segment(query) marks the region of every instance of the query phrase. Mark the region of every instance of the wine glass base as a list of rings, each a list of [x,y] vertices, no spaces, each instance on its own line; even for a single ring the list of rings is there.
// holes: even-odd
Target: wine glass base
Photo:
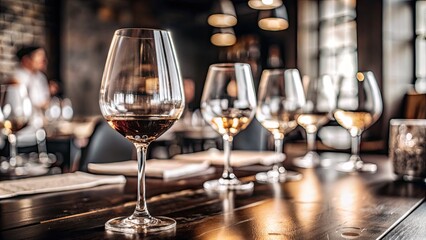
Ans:
[[[305,155],[294,159],[293,162],[294,165],[301,168],[315,168],[320,166],[320,157],[316,152],[310,151]]]
[[[204,182],[203,186],[205,190],[210,191],[217,191],[217,192],[229,190],[244,191],[252,190],[254,186],[253,182],[249,182],[243,183],[236,179],[233,181],[225,181],[224,183],[223,179],[219,179],[215,180],[212,180]]]
[[[297,181],[302,179],[302,174],[297,172],[291,171],[286,170],[285,172],[281,173],[275,170],[269,170],[271,171],[257,173],[255,177],[258,182],[265,183],[273,183],[280,182],[293,181]]]
[[[341,172],[353,173],[354,172],[368,172],[373,173],[377,171],[377,165],[372,163],[366,163],[361,161],[355,162],[355,163],[351,161],[346,161],[348,162],[342,162],[336,165],[336,170],[340,171]]]
[[[105,229],[110,231],[129,234],[142,233],[146,234],[149,233],[156,233],[166,231],[172,231],[176,226],[176,221],[170,218],[165,217],[135,218],[130,217],[119,217],[112,219],[105,223]]]

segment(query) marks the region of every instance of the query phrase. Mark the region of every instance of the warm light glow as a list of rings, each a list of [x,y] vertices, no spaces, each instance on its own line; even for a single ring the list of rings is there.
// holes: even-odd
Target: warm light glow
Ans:
[[[359,82],[360,81],[364,81],[365,76],[364,75],[363,73],[359,72],[356,74],[356,76]]]
[[[273,2],[273,0],[262,0],[261,2],[266,5],[271,5]]]
[[[348,111],[338,110],[334,112],[334,117],[339,124],[350,132],[351,136],[356,136],[361,134],[365,129],[371,125],[374,121],[372,114],[368,112],[356,112]]]
[[[237,84],[235,80],[231,80],[228,85],[227,88],[227,92],[229,96],[233,97],[237,97],[238,92],[237,89]]]
[[[284,30],[288,28],[288,21],[284,19],[280,18],[265,18],[260,20],[259,20],[258,24],[261,29],[271,31],[279,31]]]
[[[11,121],[7,120],[5,121],[4,122],[4,128],[10,130],[10,132],[12,128],[12,124]]]
[[[208,17],[208,24],[215,27],[231,27],[236,25],[237,23],[237,19],[235,16],[226,14],[213,14]]]
[[[246,208],[253,226],[255,226],[256,230],[257,239],[287,239],[282,236],[288,236],[288,231],[292,231],[292,230],[297,228],[296,223],[292,217],[292,213],[291,204],[286,203],[285,199],[275,197],[269,200],[265,200],[256,206],[248,208]]]
[[[158,92],[158,87],[159,79],[157,78],[147,78],[145,81],[145,91],[149,94],[155,94],[153,93]],[[127,104],[131,104],[134,102],[131,102]],[[126,98],[126,104],[127,102],[127,96]]]
[[[321,205],[319,203],[324,201],[324,198],[321,183],[317,175],[312,171],[310,171],[303,175],[303,181],[300,181],[299,189],[303,189],[303,191],[294,191],[294,197],[298,203],[294,205],[295,207],[295,216],[297,216],[297,221],[303,226],[305,231],[309,232],[314,231],[315,227],[315,223],[317,220],[318,216],[321,212]]]
[[[266,10],[273,9],[279,7],[283,4],[282,0],[251,0],[247,2],[250,8],[258,10]]]
[[[336,214],[336,221],[343,223],[347,226],[358,226],[356,225],[351,225],[358,223],[362,217],[363,213],[360,209],[365,209],[371,198],[371,189],[366,188],[364,184],[361,179],[357,178],[347,177],[349,178],[340,179],[334,186],[330,193],[330,195],[334,196],[331,203],[334,208],[340,210],[335,212]],[[361,198],[358,196],[362,196]]]
[[[211,36],[211,43],[217,46],[230,46],[235,44],[236,42],[236,37],[234,34],[230,33],[216,33]]]

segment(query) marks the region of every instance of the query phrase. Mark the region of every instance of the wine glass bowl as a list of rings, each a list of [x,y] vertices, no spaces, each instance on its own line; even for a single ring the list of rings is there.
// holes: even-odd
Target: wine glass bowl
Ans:
[[[294,130],[297,126],[297,119],[305,103],[305,97],[301,80],[300,75],[297,69],[276,69],[272,70],[263,70],[261,77],[258,95],[258,104],[256,112],[256,119],[274,136],[275,150],[277,154],[281,154],[283,150],[283,142],[285,135]],[[302,177],[300,173],[286,170],[281,163],[275,163],[271,171],[256,173],[256,179],[261,182],[283,182],[289,180],[298,180]]]
[[[293,161],[294,165],[304,168],[312,168],[320,165],[320,157],[316,151],[316,136],[318,129],[327,123],[332,117],[332,113],[335,107],[336,98],[335,89],[331,77],[328,75],[324,75],[317,79],[311,79],[307,82],[306,93],[306,102],[302,109],[302,113],[298,116],[297,121],[300,126],[305,130],[307,142],[307,152],[304,156],[296,158]]]
[[[374,172],[377,170],[377,165],[370,163],[366,163],[362,161],[359,155],[360,148],[361,134],[379,119],[383,110],[383,105],[380,90],[374,75],[370,70],[366,72],[358,72],[356,77],[343,81],[337,99],[337,107],[333,114],[334,117],[338,124],[347,130],[351,137],[351,149],[352,153],[349,161],[340,163],[337,166],[337,170],[345,172],[355,172],[359,171]]]
[[[137,150],[138,166],[138,189],[136,209],[130,217],[120,217],[109,220],[105,225],[106,230],[128,233],[149,233],[167,231],[175,229],[176,221],[166,217],[151,217],[146,204],[145,193],[145,165],[148,145],[171,127],[175,121],[179,119],[183,112],[185,104],[182,81],[170,34],[163,30],[133,28],[131,29],[119,29],[114,34],[105,66],[100,92],[99,100],[101,112],[111,127],[121,134],[128,140],[134,144]]]
[[[233,172],[230,161],[233,137],[248,126],[254,116],[256,105],[256,100],[251,70],[250,65],[243,63],[225,63],[221,64],[212,64],[209,68],[201,101],[201,110],[203,118],[221,135],[223,139],[225,160],[224,161],[224,170],[220,179],[207,181],[203,185],[205,189],[214,191],[229,190],[248,190],[253,188],[253,182],[244,183],[240,182]]]

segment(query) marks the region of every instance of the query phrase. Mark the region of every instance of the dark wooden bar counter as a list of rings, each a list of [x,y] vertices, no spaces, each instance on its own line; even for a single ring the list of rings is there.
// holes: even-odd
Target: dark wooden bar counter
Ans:
[[[274,184],[256,184],[253,193],[226,192],[219,194],[206,193],[201,186],[204,181],[218,176],[220,169],[215,174],[166,182],[159,179],[147,179],[148,206],[152,215],[166,215],[177,220],[176,232],[149,236],[148,239],[328,239],[426,239],[426,206],[424,202],[426,187],[424,182],[404,182],[396,179],[392,172],[391,164],[385,155],[363,155],[365,161],[377,163],[379,167],[377,173],[346,174],[337,172],[332,168],[304,169],[295,169],[303,173],[302,181]],[[126,185],[107,185],[83,190],[24,196],[0,200],[1,227],[0,239],[146,239],[141,235],[128,235],[105,232],[104,223],[112,217],[131,214],[135,206],[136,178],[128,178]],[[266,166],[251,166],[238,169],[237,174],[245,181],[253,180],[256,172],[266,170]],[[286,165],[292,164],[290,155]]]

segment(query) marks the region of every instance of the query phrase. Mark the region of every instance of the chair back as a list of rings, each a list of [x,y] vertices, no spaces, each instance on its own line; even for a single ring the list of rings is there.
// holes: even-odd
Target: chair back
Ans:
[[[87,167],[89,163],[107,163],[112,162],[125,161],[133,159],[136,159],[136,149],[133,144],[126,139],[120,134],[109,126],[107,122],[102,118],[96,125],[87,145],[82,151],[79,169],[82,171],[87,171]]]

